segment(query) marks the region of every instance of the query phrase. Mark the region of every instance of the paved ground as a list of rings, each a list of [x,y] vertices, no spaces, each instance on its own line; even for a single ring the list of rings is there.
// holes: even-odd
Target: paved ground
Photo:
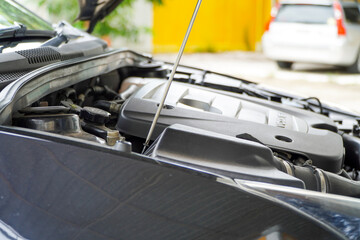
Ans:
[[[305,96],[314,96],[319,97],[322,101],[345,107],[348,109],[356,111],[360,113],[360,74],[350,74],[342,69],[319,65],[299,64],[294,64],[294,70],[290,71],[279,70],[274,62],[266,59],[261,53],[241,52],[228,52],[224,53],[207,53],[185,54],[182,59],[181,64],[188,65],[228,74],[269,86],[299,94]],[[176,54],[156,54],[154,57],[160,60],[175,62]]]

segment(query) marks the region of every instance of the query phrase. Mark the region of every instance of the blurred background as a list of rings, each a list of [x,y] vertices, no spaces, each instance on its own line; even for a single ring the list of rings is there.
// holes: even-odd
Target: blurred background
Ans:
[[[337,1],[331,0],[298,1],[256,0],[204,0],[190,37],[181,63],[224,73],[306,96],[318,97],[327,102],[360,112],[360,75],[356,69],[360,67],[360,12],[356,0]],[[114,48],[130,48],[138,51],[150,53],[160,60],[174,62],[195,6],[198,0],[125,0],[118,8],[95,28],[94,34],[104,39]],[[86,29],[86,22],[74,22],[78,13],[77,0],[17,0],[46,19],[54,23],[64,19],[78,28]]]

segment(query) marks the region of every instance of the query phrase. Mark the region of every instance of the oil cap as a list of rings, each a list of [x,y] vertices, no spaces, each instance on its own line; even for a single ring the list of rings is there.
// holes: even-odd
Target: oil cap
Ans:
[[[108,112],[101,109],[90,107],[83,107],[80,113],[80,117],[84,119],[86,121],[94,123],[103,124],[107,123],[109,121],[111,114]]]

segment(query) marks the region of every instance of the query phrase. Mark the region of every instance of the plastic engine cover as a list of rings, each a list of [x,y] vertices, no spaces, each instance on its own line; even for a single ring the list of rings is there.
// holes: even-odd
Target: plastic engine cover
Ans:
[[[325,170],[333,172],[339,172],[343,163],[344,150],[341,136],[336,133],[337,128],[332,120],[322,115],[299,109],[281,104],[239,94],[235,94],[182,83],[172,83],[168,96],[152,138],[154,141],[169,125],[180,124],[214,132],[234,137],[244,134],[248,134],[257,139],[262,143],[274,150],[282,151],[299,154],[312,160],[314,165]],[[164,81],[154,80],[140,89],[123,105],[116,128],[126,134],[146,138],[149,129],[165,86]],[[197,144],[205,144],[200,142]]]

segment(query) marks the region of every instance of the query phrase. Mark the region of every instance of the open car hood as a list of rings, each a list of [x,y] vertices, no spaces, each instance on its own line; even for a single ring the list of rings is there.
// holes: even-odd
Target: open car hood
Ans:
[[[102,20],[105,17],[113,11],[119,4],[123,2],[123,0],[78,0],[80,11],[79,16],[78,14],[77,20],[89,20],[90,22],[87,32],[91,33],[94,29],[98,21]]]

